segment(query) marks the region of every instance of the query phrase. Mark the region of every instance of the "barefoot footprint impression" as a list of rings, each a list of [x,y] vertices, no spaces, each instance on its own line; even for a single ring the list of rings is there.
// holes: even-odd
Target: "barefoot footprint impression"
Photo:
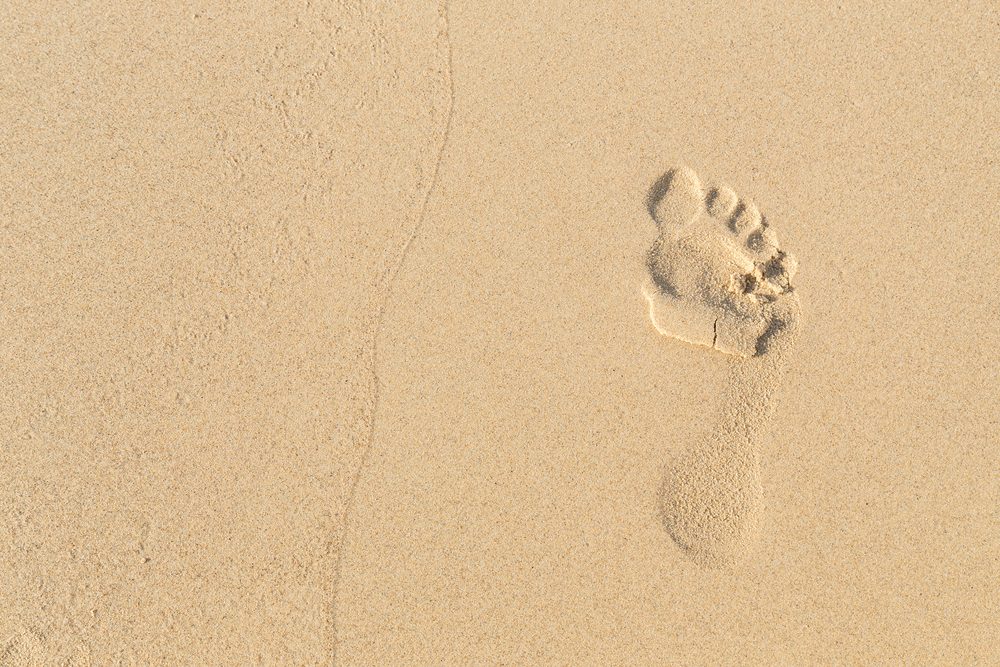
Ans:
[[[779,249],[777,238],[753,203],[739,201],[733,191],[724,186],[710,190],[706,196],[696,175],[690,169],[680,168],[668,173],[651,195],[650,211],[661,232],[649,255],[649,282],[644,288],[654,326],[662,334],[743,357],[756,356],[759,343],[783,309],[780,301],[794,298],[791,285],[797,266],[793,256]]]
[[[729,564],[750,546],[762,500],[757,443],[771,410],[771,399],[783,367],[783,358],[799,322],[798,298],[791,283],[798,265],[792,255],[780,249],[776,235],[751,201],[741,201],[732,190],[722,185],[706,191],[692,170],[677,167],[655,183],[647,205],[660,232],[648,256],[648,278],[643,288],[653,325],[660,334],[731,354],[721,416],[707,441],[693,443],[667,467],[660,499],[662,521],[675,542],[701,565]]]

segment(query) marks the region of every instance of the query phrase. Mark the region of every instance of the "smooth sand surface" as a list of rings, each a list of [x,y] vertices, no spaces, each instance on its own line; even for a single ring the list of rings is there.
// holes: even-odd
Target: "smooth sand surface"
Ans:
[[[1000,398],[1000,201],[997,9],[986,3],[709,5],[682,3],[365,3],[161,2],[162,8],[17,2],[0,8],[0,580],[0,665],[991,664],[1000,661]],[[752,274],[758,261],[726,202],[755,205],[799,269],[780,289],[795,296],[796,310],[761,316],[795,324],[752,349],[717,276]],[[704,343],[699,314],[687,335],[650,315],[649,285],[681,310],[735,318],[731,355]],[[704,183],[701,203],[653,202],[666,174],[684,164]],[[704,237],[662,231],[687,206],[704,224]],[[717,246],[712,219],[731,227],[736,245]]]
[[[0,10],[0,154],[4,170],[0,194],[3,389],[0,393],[0,506],[3,518],[0,550],[0,664],[293,664],[327,664],[333,655],[336,576],[345,502],[369,441],[372,404],[371,341],[391,272],[398,264],[430,185],[450,101],[440,8],[430,3],[387,9],[335,3],[254,2],[8,3]]]

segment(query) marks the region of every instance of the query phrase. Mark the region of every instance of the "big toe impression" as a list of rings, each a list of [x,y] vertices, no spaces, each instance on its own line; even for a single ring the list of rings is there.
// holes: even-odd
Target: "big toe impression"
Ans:
[[[695,172],[686,167],[679,167],[672,170],[655,186],[651,196],[650,213],[662,231],[682,228],[694,220],[703,210],[704,195],[701,183]]]

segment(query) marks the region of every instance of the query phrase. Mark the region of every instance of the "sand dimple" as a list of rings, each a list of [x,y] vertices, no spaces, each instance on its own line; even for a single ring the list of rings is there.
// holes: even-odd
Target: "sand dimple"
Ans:
[[[799,321],[798,298],[791,283],[798,265],[793,256],[781,249],[776,235],[752,202],[743,201],[727,186],[717,186],[706,193],[694,171],[678,167],[659,180],[651,192],[648,207],[660,233],[648,255],[648,278],[642,287],[654,328],[665,336],[708,347],[741,358],[729,367],[721,415],[707,440],[690,444],[668,467],[663,482],[660,506],[664,525],[677,544],[697,563],[712,566],[730,563],[750,547],[762,499],[757,443],[771,410],[771,398],[784,366],[783,357]]]

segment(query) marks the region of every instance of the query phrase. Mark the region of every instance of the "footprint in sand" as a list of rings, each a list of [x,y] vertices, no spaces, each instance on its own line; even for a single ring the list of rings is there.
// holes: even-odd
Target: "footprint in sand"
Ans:
[[[784,366],[783,360],[800,322],[798,298],[792,285],[797,265],[793,256],[780,248],[776,235],[752,203],[741,199],[725,185],[705,190],[694,172],[686,167],[671,170],[652,187],[647,206],[660,232],[648,256],[648,279],[643,287],[653,325],[661,334],[732,355],[720,416],[708,440],[692,444],[667,467],[660,499],[662,521],[675,542],[700,564],[714,566],[732,562],[751,546],[762,501],[757,444],[772,409],[772,397]]]

